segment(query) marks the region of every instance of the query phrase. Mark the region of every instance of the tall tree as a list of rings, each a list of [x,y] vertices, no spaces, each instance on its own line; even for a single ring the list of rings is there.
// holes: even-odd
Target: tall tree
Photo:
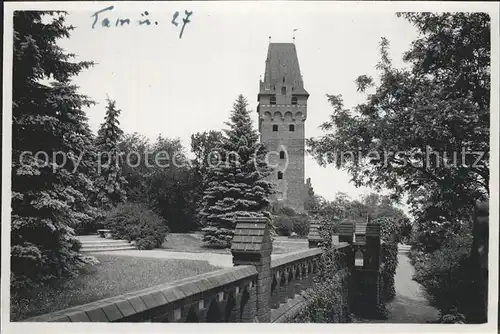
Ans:
[[[205,191],[200,214],[205,225],[203,241],[209,246],[216,247],[228,247],[232,238],[236,218],[245,216],[260,217],[269,217],[270,195],[274,192],[272,183],[264,179],[270,174],[270,169],[264,161],[265,149],[259,142],[259,136],[254,128],[249,113],[247,100],[240,94],[234,104],[230,117],[230,121],[225,124],[230,128],[224,131],[220,153],[220,162],[209,167],[208,174],[208,185]]]
[[[105,120],[101,125],[95,143],[98,153],[98,175],[95,184],[98,189],[97,200],[98,206],[105,211],[112,209],[119,203],[126,201],[126,194],[125,189],[126,181],[123,176],[122,165],[123,161],[119,145],[123,136],[123,132],[119,126],[119,116],[122,111],[116,108],[116,102],[108,98],[107,102]]]
[[[203,200],[204,193],[208,185],[208,170],[211,163],[217,161],[216,158],[222,144],[223,132],[211,130],[209,131],[201,132],[191,135],[191,151],[195,157],[192,161],[194,182],[196,182],[197,186],[193,193],[195,202],[197,207],[200,207]],[[202,219],[198,215],[197,219],[199,225],[202,224]]]
[[[441,223],[445,221],[461,224],[469,220],[476,200],[488,198],[489,168],[489,65],[490,49],[489,15],[481,13],[435,14],[428,13],[412,14],[402,14],[421,31],[421,37],[412,44],[404,59],[411,64],[411,69],[396,69],[392,67],[388,52],[389,42],[383,37],[381,44],[381,61],[376,65],[380,72],[380,83],[373,94],[368,95],[366,102],[356,106],[353,112],[345,109],[340,95],[327,95],[334,109],[331,119],[322,126],[325,131],[336,130],[326,136],[308,141],[309,147],[319,162],[323,164],[334,163],[350,172],[355,184],[390,189],[395,199],[408,192],[413,214],[420,223],[435,221]],[[359,91],[363,92],[373,86],[373,79],[364,75],[356,79]],[[333,156],[328,152],[360,152],[361,156]]]
[[[196,182],[194,171],[191,167],[186,156],[185,149],[178,138],[172,139],[166,138],[159,136],[152,147],[149,157],[150,172],[147,178],[148,196],[150,203],[162,217],[164,217],[171,231],[178,232],[185,232],[194,230],[197,226],[195,217],[196,213],[196,192],[198,184]]]
[[[133,133],[124,135],[119,147],[122,157],[128,162],[122,164],[122,173],[127,182],[125,186],[125,190],[127,197],[127,201],[142,203],[148,203],[148,196],[147,179],[150,172],[146,159],[151,149],[149,141],[146,137],[137,133]]]
[[[440,277],[433,282],[424,280],[435,287],[427,291],[463,289],[462,278],[466,277],[473,282],[469,271],[456,257],[452,260],[442,254],[458,254],[453,250],[466,244],[465,239],[476,201],[483,201],[489,198],[490,45],[490,16],[485,13],[398,13],[417,28],[420,34],[403,58],[410,65],[410,69],[397,69],[392,66],[388,51],[390,42],[384,37],[380,45],[382,59],[377,65],[380,75],[380,83],[375,86],[373,79],[363,74],[355,80],[360,92],[375,88],[374,93],[368,95],[366,102],[356,106],[352,112],[345,109],[340,95],[327,95],[334,110],[329,121],[322,126],[329,133],[322,138],[309,140],[309,145],[317,160],[324,164],[334,163],[350,172],[356,184],[391,190],[395,199],[407,192],[412,214],[415,218],[422,251],[433,254],[422,261],[431,268],[429,274]],[[485,310],[471,302],[469,297],[456,295],[454,302],[442,306],[441,311],[445,316],[455,306],[466,315],[467,321],[482,321]],[[328,152],[360,152],[361,156],[331,156]]]
[[[13,288],[18,288],[27,283],[43,282],[66,274],[74,274],[76,270],[86,260],[78,252],[78,242],[74,236],[73,227],[92,220],[96,210],[87,202],[94,190],[90,176],[94,171],[94,151],[92,134],[83,108],[88,107],[94,103],[85,96],[78,93],[78,88],[71,83],[71,78],[91,66],[92,62],[74,62],[75,55],[66,53],[57,43],[59,39],[68,37],[73,28],[65,25],[65,12],[14,11],[13,79],[12,170],[11,263]]]

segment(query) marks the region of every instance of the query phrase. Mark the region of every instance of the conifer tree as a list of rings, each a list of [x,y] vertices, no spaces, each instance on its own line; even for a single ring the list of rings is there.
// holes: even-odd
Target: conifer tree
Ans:
[[[229,247],[232,238],[235,225],[235,219],[239,217],[270,217],[268,210],[270,203],[270,196],[273,192],[273,186],[271,182],[265,179],[269,174],[271,170],[264,161],[266,150],[259,142],[258,133],[253,128],[246,99],[240,94],[234,104],[230,117],[230,121],[226,123],[230,128],[225,130],[220,149],[218,163],[212,162],[208,170],[208,183],[205,191],[200,214],[205,225],[203,241],[209,246],[222,248]]]
[[[76,269],[89,259],[78,254],[79,243],[74,236],[73,227],[92,220],[95,211],[88,201],[94,189],[91,179],[94,166],[94,151],[92,134],[83,108],[91,106],[93,102],[78,92],[78,88],[71,83],[71,78],[91,66],[93,62],[73,62],[74,55],[66,53],[56,42],[62,38],[67,38],[72,28],[65,25],[65,12],[15,11],[14,16],[13,66],[12,145],[11,253],[12,286],[15,290],[29,284],[40,283],[59,276],[76,273]],[[47,15],[52,19],[46,24]]]
[[[120,149],[119,145],[123,136],[123,132],[120,128],[118,118],[121,112],[116,106],[116,102],[108,98],[107,103],[105,120],[101,125],[95,143],[99,155],[98,162],[98,174],[95,183],[98,190],[97,199],[98,207],[106,211],[111,209],[119,203],[126,201],[126,195],[125,188],[126,182],[122,172]]]

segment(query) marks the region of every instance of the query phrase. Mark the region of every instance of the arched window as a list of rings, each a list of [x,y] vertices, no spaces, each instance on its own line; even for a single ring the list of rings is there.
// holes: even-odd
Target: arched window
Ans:
[[[280,151],[280,159],[285,159],[285,152],[284,151]]]
[[[295,126],[292,124],[290,124],[289,127],[289,131],[293,131],[291,132],[295,131]]]
[[[292,105],[297,105],[297,97],[293,96],[292,99]]]
[[[283,172],[279,171],[278,170],[278,175],[277,173],[278,179],[283,179]]]
[[[273,132],[277,132],[278,130],[278,125],[273,125]]]
[[[270,104],[273,105],[277,104],[276,103],[276,96],[271,96],[270,100]]]
[[[364,256],[362,251],[361,250],[357,250],[355,254],[355,266],[358,267],[363,267],[364,265]]]
[[[281,95],[286,95],[286,87],[281,87]]]

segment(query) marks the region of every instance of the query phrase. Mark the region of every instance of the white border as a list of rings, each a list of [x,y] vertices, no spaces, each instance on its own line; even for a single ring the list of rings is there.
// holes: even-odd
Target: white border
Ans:
[[[40,9],[38,10],[57,9],[70,11],[85,10],[98,10],[112,4],[140,10],[144,7],[144,1],[94,2],[14,2],[4,3],[4,13],[3,114],[3,134],[2,157],[3,162],[2,181],[2,248],[1,303],[2,333],[90,333],[107,333],[180,332],[193,332],[232,333],[236,331],[242,334],[256,331],[292,333],[313,332],[321,333],[364,332],[410,333],[415,332],[442,333],[471,333],[497,332],[498,270],[498,231],[499,214],[498,210],[499,158],[495,152],[499,152],[499,32],[499,2],[397,2],[387,1],[353,2],[349,1],[315,2],[286,2],[287,7],[297,6],[297,10],[328,5],[339,11],[389,11],[394,12],[401,11],[468,12],[473,11],[488,12],[491,16],[491,144],[490,203],[489,286],[489,302],[488,323],[483,325],[382,324],[203,324],[203,328],[196,324],[166,324],[138,323],[91,324],[26,323],[8,322],[10,310],[9,276],[10,270],[10,199],[11,165],[12,67],[12,15],[14,10]],[[278,7],[284,5],[282,1],[270,2],[247,1],[235,2],[225,1],[216,3],[210,2],[189,2],[189,8],[208,10],[214,6],[225,6],[224,10],[237,7],[249,10],[258,6]],[[148,7],[156,6],[167,9],[179,7],[180,2],[149,2]]]

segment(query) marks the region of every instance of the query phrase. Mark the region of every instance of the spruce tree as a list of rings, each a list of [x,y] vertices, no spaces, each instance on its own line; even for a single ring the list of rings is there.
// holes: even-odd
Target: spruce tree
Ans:
[[[242,217],[270,217],[269,209],[270,197],[273,192],[273,184],[265,179],[269,174],[271,170],[264,161],[266,150],[259,142],[258,133],[253,128],[246,99],[240,94],[234,104],[230,117],[230,121],[226,123],[230,128],[225,130],[221,143],[219,153],[220,162],[210,164],[207,177],[208,181],[207,188],[204,193],[200,215],[205,226],[203,240],[208,246],[224,248],[230,246],[235,225],[235,219]]]
[[[94,151],[92,134],[83,108],[91,106],[93,101],[78,93],[78,88],[71,83],[71,78],[91,66],[93,62],[73,62],[74,55],[66,53],[56,42],[62,38],[68,38],[72,28],[65,25],[65,12],[15,11],[14,16],[13,65],[12,145],[11,252],[12,287],[16,290],[28,284],[40,283],[62,275],[73,274],[87,259],[78,253],[79,245],[72,228],[92,220],[96,210],[87,202],[93,191],[92,176],[94,165]],[[47,15],[52,19],[46,24]]]
[[[95,183],[98,190],[97,197],[97,205],[106,212],[111,209],[119,203],[126,201],[126,195],[125,188],[126,182],[122,172],[122,159],[119,145],[123,136],[123,132],[120,128],[118,118],[121,112],[116,106],[116,102],[108,98],[107,103],[105,121],[101,124],[95,144],[99,156],[98,161],[98,174]]]

